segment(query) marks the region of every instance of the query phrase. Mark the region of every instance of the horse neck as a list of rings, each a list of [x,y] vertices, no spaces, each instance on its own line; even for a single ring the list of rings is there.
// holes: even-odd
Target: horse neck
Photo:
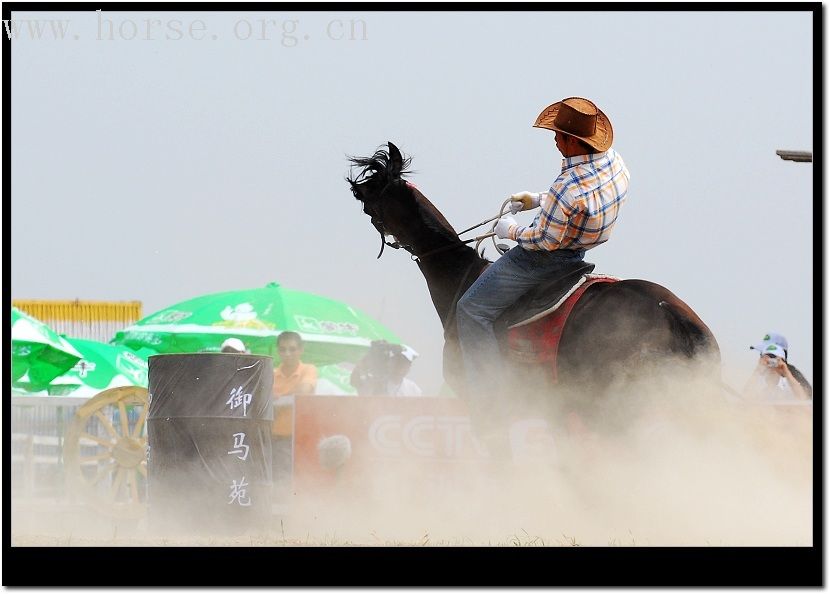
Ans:
[[[441,321],[445,334],[445,338],[454,338],[456,333],[455,324],[455,309],[458,301],[477,278],[488,262],[479,256],[472,247],[460,246],[441,253],[432,254],[418,260],[418,265],[426,280],[432,301]]]
[[[486,266],[488,262],[479,256],[473,248],[459,243],[458,235],[440,211],[414,186],[407,184],[421,210],[415,224],[410,221],[409,226],[413,252],[419,256],[418,264],[426,280],[434,306],[444,327],[445,338],[455,338],[455,310],[457,302]]]

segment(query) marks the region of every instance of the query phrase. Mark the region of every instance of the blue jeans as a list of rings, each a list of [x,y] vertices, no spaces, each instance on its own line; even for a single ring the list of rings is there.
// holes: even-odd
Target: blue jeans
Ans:
[[[479,427],[481,415],[486,415],[494,421],[506,421],[506,394],[510,389],[506,378],[507,367],[503,362],[494,328],[494,322],[505,310],[530,290],[541,283],[553,280],[558,277],[567,266],[575,264],[584,258],[585,250],[530,251],[518,246],[514,246],[486,269],[457,303],[457,327],[467,383],[466,397],[473,417],[479,417]]]

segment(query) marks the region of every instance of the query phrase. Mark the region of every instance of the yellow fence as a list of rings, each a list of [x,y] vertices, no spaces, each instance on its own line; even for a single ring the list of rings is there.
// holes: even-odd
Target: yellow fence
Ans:
[[[120,302],[98,301],[13,300],[13,306],[42,321],[58,332],[71,337],[83,338],[107,342],[113,338],[116,332],[133,323],[141,318],[141,301]]]

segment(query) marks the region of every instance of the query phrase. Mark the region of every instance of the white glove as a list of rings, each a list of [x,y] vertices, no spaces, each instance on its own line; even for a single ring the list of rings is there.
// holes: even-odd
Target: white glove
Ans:
[[[517,225],[517,221],[512,216],[506,215],[498,220],[494,230],[497,236],[502,239],[510,239],[508,236],[508,232],[511,226]]]
[[[511,214],[515,214],[523,210],[529,210],[540,206],[540,194],[524,191],[510,196],[511,201],[509,209]]]

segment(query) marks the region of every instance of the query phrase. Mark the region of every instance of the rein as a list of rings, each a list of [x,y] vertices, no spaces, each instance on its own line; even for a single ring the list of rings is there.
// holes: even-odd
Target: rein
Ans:
[[[418,262],[426,258],[439,253],[460,247],[473,242],[477,242],[476,249],[478,248],[478,244],[485,239],[496,236],[494,232],[489,233],[474,237],[467,240],[458,240],[457,242],[437,248],[421,254],[416,254],[412,246],[402,244],[398,241],[391,242],[387,241],[382,218],[382,212],[378,212],[381,216],[373,221],[381,236],[382,242],[381,248],[376,258],[379,259],[382,255],[385,245],[394,249],[398,249],[402,248],[409,252],[412,260]],[[458,233],[458,236],[500,218],[504,213],[504,207],[510,199],[503,203],[499,214],[472,226]],[[399,179],[392,179],[382,189],[375,200],[378,202],[378,211],[382,210],[382,198],[391,185],[399,181]],[[498,252],[503,253],[499,248],[501,246],[497,246]]]
[[[425,258],[435,254],[462,246],[473,242],[474,241],[479,241],[488,237],[495,235],[494,233],[490,233],[481,236],[477,236],[467,240],[459,240],[458,242],[443,246],[419,255],[413,254],[415,257],[412,259],[418,259],[422,260]]]
[[[376,225],[374,217],[372,221],[376,228],[380,233],[382,242],[381,247],[376,259],[379,259],[382,255],[385,245],[387,245],[395,249],[403,247],[412,253],[411,249],[407,246],[404,246],[397,241],[390,243],[386,241],[384,227],[382,218],[379,218]],[[377,198],[378,202],[378,210],[381,210],[382,203],[380,200],[384,194],[388,189],[396,180],[393,179],[388,182],[379,193]]]
[[[384,239],[384,243],[394,249],[402,248],[409,252],[412,260],[417,262],[435,254],[460,247],[473,242],[474,241],[481,241],[496,234],[493,233],[483,235],[474,237],[467,240],[459,240],[458,242],[443,246],[418,255],[411,246],[403,244],[397,241],[390,243]],[[378,258],[381,257],[379,253]]]
[[[380,216],[377,221],[380,227],[379,231],[382,239],[382,245],[379,253],[377,257],[379,259],[383,252],[384,246],[388,246],[394,249],[398,249],[402,248],[409,252],[413,261],[418,261],[434,254],[459,247],[480,239],[479,237],[464,241],[459,241],[427,252],[422,254],[416,254],[413,248],[408,245],[402,244],[398,241],[390,242],[386,240],[382,216],[382,212],[379,212]],[[391,185],[399,180],[390,180],[379,193],[377,198],[378,204],[378,210],[381,211],[383,203],[381,199]],[[468,231],[487,222],[486,221],[464,231]]]

